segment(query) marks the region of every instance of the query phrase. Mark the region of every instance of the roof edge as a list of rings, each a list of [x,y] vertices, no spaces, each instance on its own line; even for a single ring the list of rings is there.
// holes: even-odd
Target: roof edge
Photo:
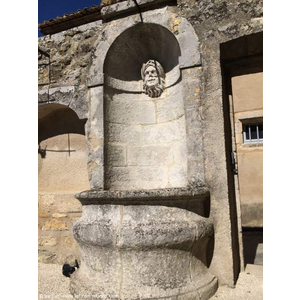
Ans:
[[[38,24],[40,31],[43,35],[53,34],[76,27],[89,23],[100,20],[106,21],[113,18],[126,14],[138,13],[142,9],[146,10],[162,5],[166,5],[176,3],[178,2],[175,0],[109,0],[105,1],[103,0],[104,3],[102,3],[98,6],[94,5],[90,8],[85,8],[74,13],[66,14],[61,17],[56,17],[58,18],[48,20]]]

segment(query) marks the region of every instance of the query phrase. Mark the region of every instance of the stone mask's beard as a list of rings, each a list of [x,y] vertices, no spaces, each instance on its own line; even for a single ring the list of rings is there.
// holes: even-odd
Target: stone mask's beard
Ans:
[[[149,97],[154,98],[160,97],[164,90],[164,83],[165,83],[163,79],[161,77],[160,79],[160,83],[158,83],[152,86],[148,86],[145,82],[143,86],[145,92]]]

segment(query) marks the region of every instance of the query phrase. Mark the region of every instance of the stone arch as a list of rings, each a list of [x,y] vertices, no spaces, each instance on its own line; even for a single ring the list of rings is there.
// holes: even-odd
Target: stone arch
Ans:
[[[39,191],[44,192],[65,192],[78,191],[89,188],[88,181],[88,177],[86,163],[86,144],[84,127],[85,125],[85,120],[81,120],[75,112],[68,106],[56,103],[39,105],[39,132],[38,136],[39,152]]]
[[[89,73],[87,83],[89,87],[100,85],[102,85],[104,79],[103,75],[105,58],[111,46],[118,37],[124,32],[133,26],[140,25],[154,24],[162,26],[173,34],[177,39],[181,53],[179,60],[179,68],[185,68],[194,66],[200,64],[199,41],[197,36],[191,24],[185,19],[167,11],[161,11],[154,14],[145,12],[144,15],[143,24],[141,24],[139,16],[132,16],[124,19],[122,26],[115,26],[113,22],[107,25],[98,39],[95,45],[95,51],[91,67]]]
[[[175,73],[175,69],[179,66],[179,60],[181,53],[179,44],[173,33],[164,27],[160,25],[152,23],[143,24],[139,23],[125,30],[116,38],[106,54],[103,70],[105,76],[106,84],[108,78],[112,81],[111,78],[116,82],[109,82],[111,84],[116,85],[117,81],[121,83],[120,81],[127,81],[132,84],[141,80],[141,65],[151,59],[153,59],[159,62],[163,65],[165,73],[170,75],[170,72]],[[171,76],[171,80],[167,83],[167,86],[174,84],[174,80],[178,80],[178,71],[176,71],[177,77]]]

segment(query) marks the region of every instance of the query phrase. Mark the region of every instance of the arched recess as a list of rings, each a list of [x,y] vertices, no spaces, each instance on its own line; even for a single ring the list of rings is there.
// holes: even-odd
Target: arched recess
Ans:
[[[167,10],[163,9],[154,12],[144,12],[143,17],[143,24],[141,24],[139,16],[132,16],[122,19],[122,25],[118,26],[114,22],[106,24],[94,47],[93,57],[87,80],[90,98],[89,107],[89,121],[86,127],[87,131],[89,170],[91,188],[106,189],[105,178],[105,166],[109,160],[105,143],[107,139],[104,121],[107,115],[106,97],[110,88],[121,91],[128,96],[141,94],[143,89],[140,74],[141,62],[145,63],[147,58],[152,59],[163,60],[167,72],[165,97],[178,84],[182,85],[178,96],[184,100],[186,132],[186,140],[188,163],[188,180],[193,185],[202,183],[203,174],[202,159],[198,154],[193,153],[195,141],[195,133],[200,137],[199,131],[200,121],[196,109],[187,111],[187,106],[193,106],[198,105],[199,101],[194,99],[194,90],[198,93],[198,89],[191,89],[189,82],[194,82],[197,88],[200,74],[199,67],[201,63],[198,38],[191,24],[185,19]],[[197,132],[191,128],[197,122]],[[136,41],[128,43],[124,37]],[[127,71],[119,74],[119,70]],[[123,156],[122,151],[116,151]],[[114,52],[116,55],[108,55]],[[174,110],[169,108],[170,113]],[[136,35],[131,36],[132,32]],[[135,59],[136,63],[131,62]]]
[[[98,39],[95,45],[95,50],[87,82],[88,86],[91,87],[103,84],[104,78],[103,73],[104,61],[111,46],[119,36],[127,30],[137,25],[144,26],[151,24],[157,24],[171,32],[178,42],[181,53],[179,57],[179,68],[187,68],[195,66],[201,63],[199,48],[199,40],[191,24],[186,19],[164,10],[164,11],[155,12],[155,14],[146,11],[143,15],[143,24],[141,24],[140,19],[138,15],[125,18],[121,26],[117,26],[113,23],[107,25]]]
[[[87,167],[86,148],[86,143],[84,127],[86,120],[80,120],[75,112],[67,106],[59,104],[53,103],[39,106],[39,131],[38,136],[39,152],[38,156],[39,178],[39,192],[60,193],[78,192],[89,187]]]
[[[104,154],[105,178],[105,189],[148,189],[174,187],[183,187],[187,185],[187,153],[185,116],[179,62],[181,52],[178,42],[173,34],[167,29],[160,25],[149,23],[147,24],[138,24],[124,31],[114,42],[107,53],[104,65],[104,135],[105,149]],[[161,64],[166,75],[165,91],[158,97],[152,98],[143,92],[141,74],[142,65],[150,60],[156,60]]]
[[[108,52],[105,59],[104,67],[105,81],[109,75],[109,77],[117,80],[130,82],[132,84],[141,80],[141,65],[151,59],[156,60],[162,64],[167,75],[171,72],[175,73],[174,69],[179,67],[179,59],[181,55],[180,46],[173,33],[166,28],[160,25],[152,23],[146,24],[138,24],[125,30],[122,34],[115,39]],[[170,81],[170,76],[166,76],[167,81],[166,86],[169,86],[175,83],[173,77],[173,82]],[[176,72],[177,76],[175,80],[178,80],[178,72]]]

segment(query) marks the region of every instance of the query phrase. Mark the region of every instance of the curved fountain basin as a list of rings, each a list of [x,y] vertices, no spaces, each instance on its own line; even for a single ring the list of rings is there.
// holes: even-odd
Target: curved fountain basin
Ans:
[[[82,300],[86,294],[102,297],[121,299],[200,299],[208,299],[217,290],[217,279],[207,270],[205,258],[205,250],[208,239],[213,233],[213,226],[209,219],[180,207],[194,209],[198,206],[198,211],[205,211],[203,204],[209,194],[206,189],[193,190],[189,189],[169,189],[168,191],[162,190],[142,191],[124,191],[120,192],[106,191],[88,191],[76,195],[83,204],[83,211],[82,218],[75,222],[73,228],[73,234],[80,247],[82,255],[82,265],[72,276],[70,289],[73,295],[82,295]]]

